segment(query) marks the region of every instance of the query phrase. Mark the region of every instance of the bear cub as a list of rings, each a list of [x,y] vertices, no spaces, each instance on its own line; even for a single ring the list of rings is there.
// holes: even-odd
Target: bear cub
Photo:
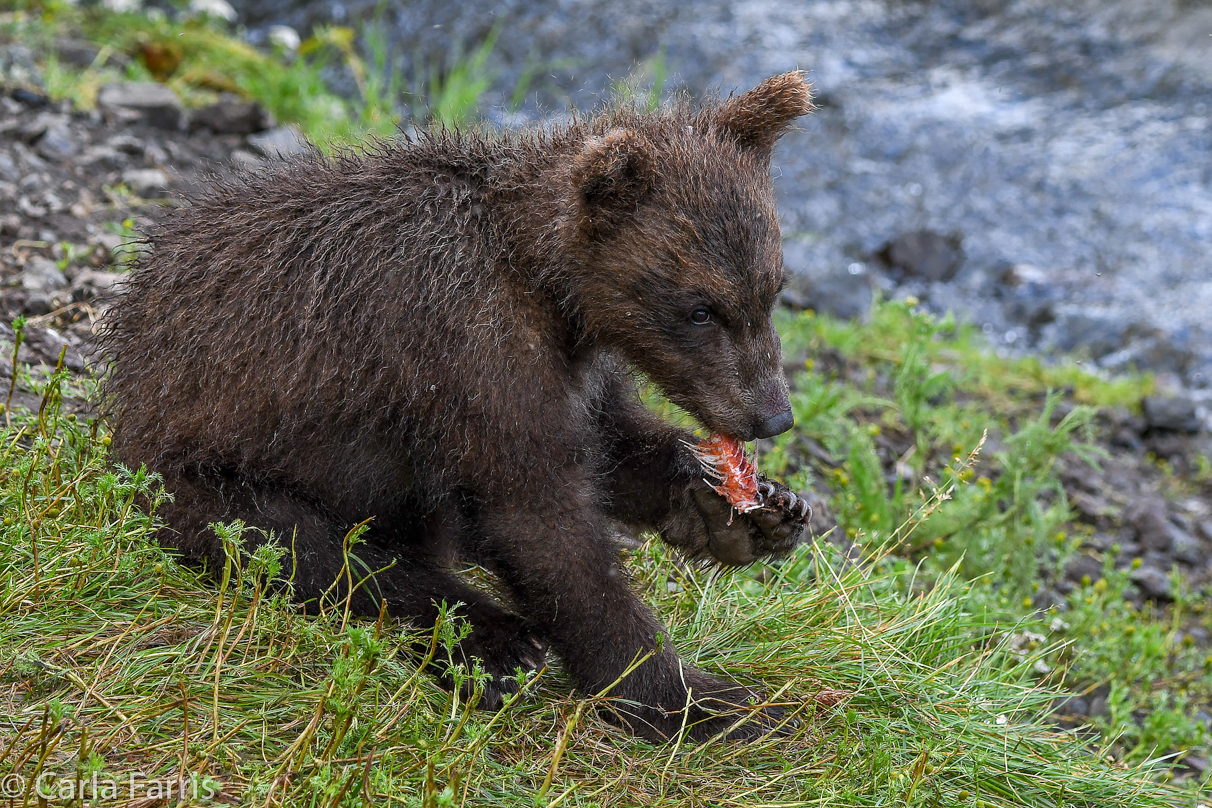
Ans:
[[[326,158],[317,154],[219,183],[159,226],[108,320],[104,345],[112,363],[105,389],[117,456],[160,473],[176,499],[164,507],[161,544],[222,570],[224,551],[209,523],[237,520],[276,536],[295,553],[294,595],[308,602],[344,586],[342,542],[353,524],[372,520],[353,554],[351,609],[433,627],[443,601],[470,622],[456,661],[478,658],[492,678],[482,704],[495,708],[515,684],[514,672],[542,667],[549,646],[583,693],[599,693],[642,654],[649,658],[613,688],[609,717],[647,739],[757,737],[778,726],[779,710],[753,708],[754,692],[682,663],[658,620],[630,588],[620,562],[617,527],[651,531],[692,559],[737,566],[789,552],[803,535],[805,507],[782,485],[762,480],[767,507],[739,515],[708,486],[688,445],[695,437],[656,418],[638,399],[639,373],[708,429],[744,441],[785,432],[793,421],[772,313],[783,282],[780,233],[770,174],[772,145],[812,104],[803,73],[774,76],[745,94],[699,106],[684,102],[650,113],[619,106],[560,125],[503,133],[440,131]],[[479,563],[499,578],[501,591],[489,596],[453,573],[458,561]]]

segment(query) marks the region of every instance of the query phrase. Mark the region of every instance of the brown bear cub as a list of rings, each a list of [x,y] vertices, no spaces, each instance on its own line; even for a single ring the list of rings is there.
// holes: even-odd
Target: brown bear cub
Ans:
[[[354,524],[371,519],[351,580],[377,570],[352,595],[352,609],[433,627],[441,602],[457,607],[472,629],[458,649],[459,662],[477,657],[493,678],[482,701],[493,708],[515,684],[515,671],[540,668],[550,644],[581,691],[594,694],[614,682],[638,655],[652,655],[612,690],[612,717],[645,738],[755,737],[775,726],[778,710],[754,711],[752,691],[681,663],[661,624],[629,587],[616,542],[618,524],[654,532],[688,556],[735,566],[790,551],[804,532],[803,507],[787,488],[762,480],[767,507],[739,515],[705,483],[688,434],[654,417],[637,399],[637,370],[710,430],[744,441],[785,432],[793,422],[772,313],[784,279],[778,218],[769,174],[773,144],[811,106],[809,85],[797,71],[769,79],[748,93],[698,108],[685,102],[651,113],[616,108],[556,127],[497,133],[442,131],[329,159],[316,155],[220,184],[160,226],[109,321],[105,347],[113,363],[106,387],[118,458],[160,473],[176,500],[163,510],[162,544],[222,569],[223,549],[209,523],[240,519],[295,548],[294,595],[303,601],[319,599],[341,576],[343,539]],[[498,598],[471,587],[452,572],[456,558],[481,564],[502,582]]]

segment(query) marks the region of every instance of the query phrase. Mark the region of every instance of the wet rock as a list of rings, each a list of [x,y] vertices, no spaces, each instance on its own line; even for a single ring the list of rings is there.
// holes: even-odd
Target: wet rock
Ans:
[[[111,118],[133,122],[141,121],[157,128],[175,130],[180,127],[182,112],[180,100],[174,92],[163,85],[152,82],[121,82],[104,85],[98,93],[97,103],[99,108]]]
[[[256,170],[267,165],[265,160],[243,149],[237,149],[232,152],[230,157],[232,165],[238,170],[245,171]]]
[[[45,91],[42,76],[35,62],[32,51],[23,44],[0,44],[0,90],[5,91],[17,100],[27,104],[26,98],[45,99]]]
[[[956,275],[963,263],[964,254],[961,248],[961,239],[957,236],[945,236],[929,230],[919,230],[900,235],[883,247],[878,256],[891,268],[904,276],[932,281],[949,281]]]
[[[1143,398],[1142,411],[1148,426],[1154,429],[1168,430],[1186,433],[1198,433],[1203,425],[1197,414],[1196,403],[1186,396],[1162,396],[1154,395]]]
[[[1084,578],[1094,581],[1102,577],[1103,571],[1103,562],[1089,555],[1077,554],[1065,566],[1065,577],[1079,583]]]
[[[125,277],[123,273],[109,272],[87,269],[77,275],[70,286],[73,300],[87,300],[116,291],[118,286]]]
[[[1054,348],[1067,352],[1085,354],[1095,359],[1100,359],[1120,349],[1128,338],[1123,318],[1116,313],[1087,310],[1060,312],[1056,321],[1046,332],[1048,340]]]
[[[1084,717],[1090,714],[1090,703],[1085,699],[1078,696],[1058,700],[1056,704],[1055,709],[1058,714],[1067,716]]]
[[[66,288],[68,284],[67,279],[54,261],[42,256],[32,256],[27,262],[24,270],[21,274],[21,284],[23,289],[30,292],[52,292]]]
[[[69,126],[64,123],[57,123],[48,127],[37,142],[37,150],[38,154],[48,160],[59,162],[65,161],[75,156],[79,148],[75,138]]]
[[[205,128],[217,134],[225,134],[248,135],[260,132],[274,125],[272,117],[259,103],[242,101],[237,98],[224,100],[197,110],[191,115],[191,128]]]
[[[0,151],[0,178],[15,181],[21,179],[21,172],[12,156],[4,151]]]
[[[1201,541],[1180,528],[1172,525],[1171,533],[1172,539],[1171,553],[1177,560],[1192,566],[1201,564],[1208,556],[1207,550]]]
[[[172,183],[171,179],[165,171],[157,168],[149,168],[147,169],[130,169],[121,173],[122,181],[135,193],[140,197],[149,199],[162,198],[168,196]]]
[[[256,153],[268,159],[286,159],[308,153],[312,148],[301,132],[293,126],[279,126],[256,135],[250,135],[247,139],[248,146]]]
[[[65,38],[57,40],[54,46],[57,57],[59,61],[78,68],[89,68],[100,53],[100,48],[86,40]]]
[[[25,343],[41,363],[54,367],[62,354],[64,367],[77,372],[85,370],[85,362],[79,353],[71,347],[65,338],[57,330],[41,327],[28,327],[26,331]]]
[[[1125,521],[1136,530],[1136,539],[1144,549],[1155,551],[1167,551],[1172,543],[1172,526],[1166,515],[1164,501],[1143,499],[1129,504],[1125,511]]]
[[[1146,597],[1160,601],[1164,601],[1172,599],[1169,574],[1155,566],[1146,565],[1130,572],[1130,578]]]
[[[128,134],[121,134],[109,138],[106,142],[107,147],[124,154],[132,156],[143,156],[146,146],[144,141]]]
[[[1199,357],[1187,340],[1180,335],[1165,332],[1159,329],[1143,329],[1138,326],[1130,326],[1123,330],[1120,341],[1122,346],[1113,351],[1097,356],[1100,366],[1112,371],[1131,370],[1172,373],[1187,377],[1199,363]]]
[[[811,309],[844,318],[862,317],[870,310],[872,295],[872,283],[869,270],[863,263],[835,264],[823,263],[813,251],[813,245],[806,241],[792,240],[784,243],[784,262],[790,271],[789,284],[782,297],[786,304],[797,309]]]

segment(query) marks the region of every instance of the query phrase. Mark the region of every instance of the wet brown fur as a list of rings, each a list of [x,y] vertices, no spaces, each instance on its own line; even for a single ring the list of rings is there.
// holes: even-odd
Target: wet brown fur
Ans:
[[[439,131],[330,160],[317,155],[220,185],[162,225],[108,322],[105,346],[114,363],[106,386],[118,457],[162,473],[176,500],[165,509],[161,541],[188,556],[222,564],[222,549],[208,523],[237,519],[295,542],[297,597],[314,600],[331,585],[341,566],[341,540],[352,525],[373,516],[367,543],[354,550],[370,569],[395,564],[354,594],[354,608],[371,616],[384,598],[392,615],[432,626],[438,602],[459,603],[472,628],[461,653],[481,658],[495,679],[485,701],[497,704],[515,667],[536,668],[550,642],[582,691],[595,692],[614,680],[639,651],[655,655],[616,689],[618,719],[643,736],[661,741],[678,733],[691,687],[690,736],[703,739],[730,726],[750,691],[682,665],[655,618],[629,589],[611,535],[612,522],[654,530],[689,555],[740,564],[793,547],[803,525],[783,511],[735,519],[705,485],[683,442],[691,436],[654,418],[638,401],[632,369],[639,369],[710,429],[749,438],[760,420],[788,406],[778,343],[770,317],[782,279],[779,228],[768,171],[772,144],[811,104],[804,76],[795,72],[771,79],[747,94],[700,108],[681,103],[652,114],[618,108],[553,128],[493,134]],[[496,572],[521,618],[449,572],[453,557],[472,559]],[[731,733],[750,738],[774,720],[770,711]],[[691,323],[694,310],[706,307],[710,323]]]

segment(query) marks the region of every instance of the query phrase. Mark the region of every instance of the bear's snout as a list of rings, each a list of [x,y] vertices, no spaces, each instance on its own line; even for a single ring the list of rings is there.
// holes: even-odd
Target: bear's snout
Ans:
[[[794,421],[787,385],[781,373],[764,383],[759,399],[760,404],[753,416],[752,437],[756,439],[772,437],[785,432],[792,428]]]
[[[789,408],[784,411],[761,421],[753,427],[753,438],[758,439],[772,437],[790,430],[794,423],[793,411]]]

